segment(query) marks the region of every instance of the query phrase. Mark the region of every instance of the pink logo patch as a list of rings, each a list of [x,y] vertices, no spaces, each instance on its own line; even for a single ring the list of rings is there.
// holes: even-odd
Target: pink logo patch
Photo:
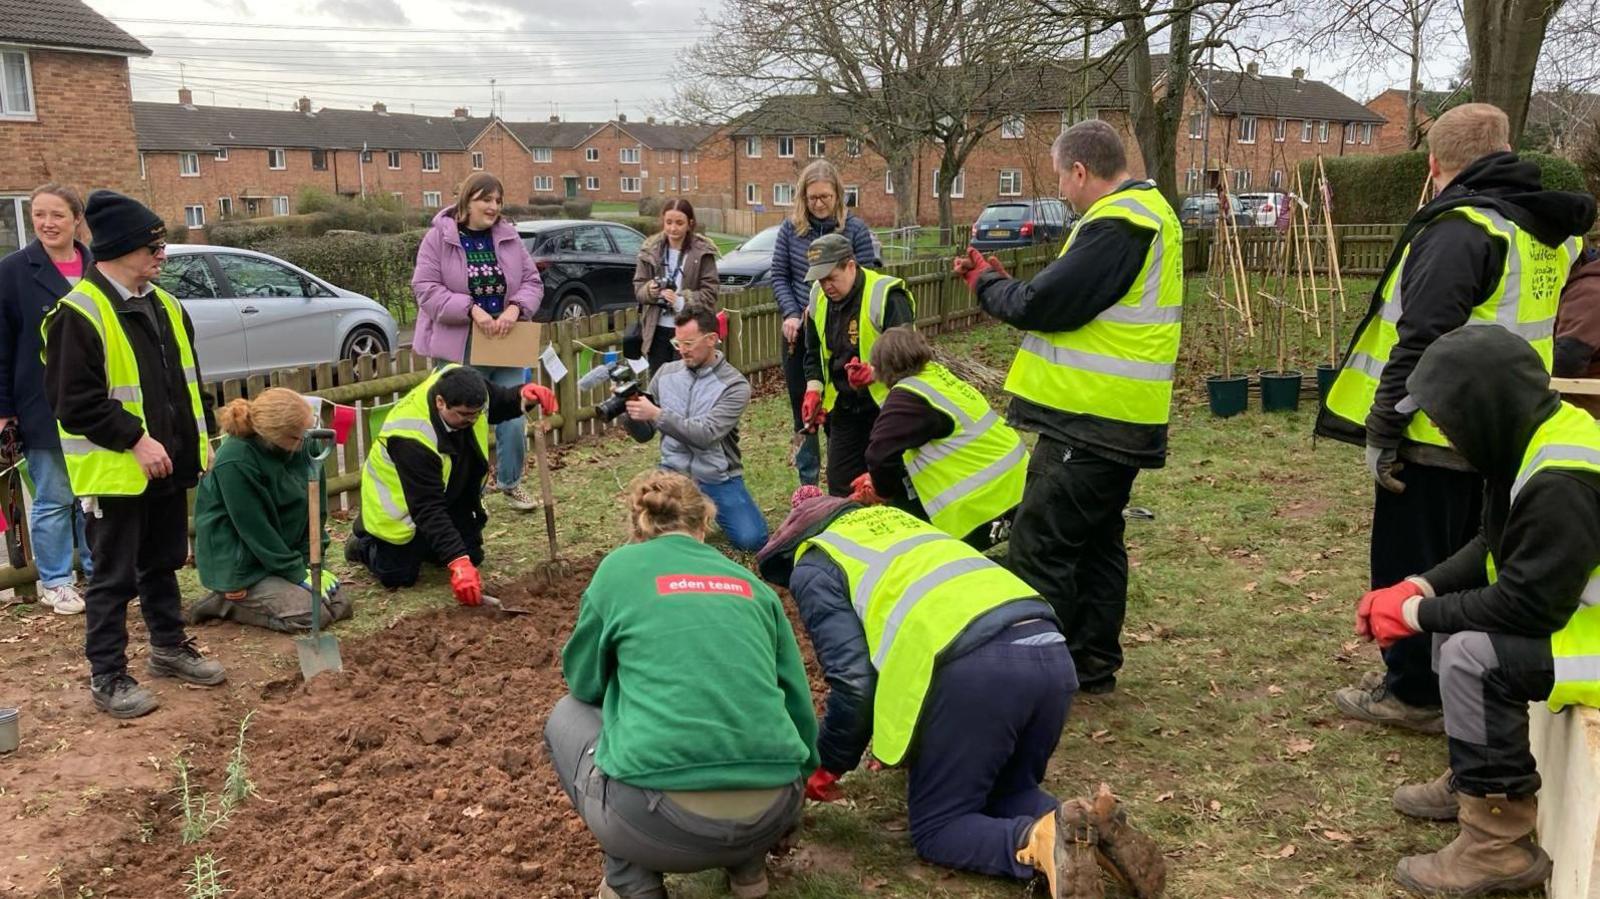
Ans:
[[[736,595],[748,599],[753,598],[753,587],[749,581],[735,577],[682,574],[656,577],[657,594],[664,595],[695,593],[712,593]]]

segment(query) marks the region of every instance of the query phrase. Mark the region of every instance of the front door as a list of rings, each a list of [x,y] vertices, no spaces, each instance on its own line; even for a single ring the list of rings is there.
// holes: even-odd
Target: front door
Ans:
[[[575,176],[564,178],[565,199],[574,199],[578,197],[578,178]]]

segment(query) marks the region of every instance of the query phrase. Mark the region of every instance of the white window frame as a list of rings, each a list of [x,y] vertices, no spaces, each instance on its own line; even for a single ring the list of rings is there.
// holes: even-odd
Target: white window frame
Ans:
[[[290,211],[289,196],[277,196],[272,199],[274,215],[288,215]]]
[[[585,162],[598,162],[600,159],[600,150],[596,147],[587,147],[585,150]]]
[[[35,121],[37,117],[37,102],[29,52],[20,48],[0,48],[0,120],[27,121]],[[3,56],[19,54],[23,59],[22,70],[26,85],[27,109],[12,109],[7,106],[7,98],[10,93],[6,85],[6,69]]]
[[[621,193],[642,193],[642,178],[635,176],[631,177],[627,176],[622,176],[620,180],[619,188]]]
[[[1344,136],[1344,143],[1347,145],[1354,145],[1357,141],[1357,133],[1355,123],[1351,122],[1346,122],[1341,124],[1341,130]]]
[[[285,149],[281,148],[268,148],[267,152],[268,170],[286,170],[287,166],[287,154]]]
[[[792,206],[794,202],[795,184],[791,182],[774,183],[772,188],[773,206],[785,208]]]
[[[844,189],[845,201],[846,210],[859,206],[860,190],[858,185],[846,185]]]
[[[635,165],[640,164],[640,151],[638,147],[623,147],[619,149],[619,164],[631,164]]]
[[[658,176],[658,184],[657,193],[665,193],[666,189],[666,180],[665,176]]]
[[[1022,171],[1018,169],[1001,169],[999,173],[999,180],[998,195],[1003,197],[1020,196],[1022,192]]]
[[[400,170],[403,164],[402,161],[403,157],[400,151],[391,150],[387,152],[387,167],[391,170]]]
[[[1375,126],[1371,123],[1364,123],[1362,126],[1362,131],[1360,143],[1364,145],[1371,145]]]
[[[1251,170],[1242,168],[1234,171],[1234,180],[1235,178],[1234,191],[1237,193],[1242,193],[1250,190],[1251,182]]]
[[[553,150],[549,147],[536,147],[531,149],[532,161],[537,164],[548,164],[553,162]],[[595,149],[596,156],[598,156],[598,150],[594,148],[589,149]]]
[[[1329,140],[1330,124],[1330,120],[1320,120],[1318,123],[1318,143],[1327,143]]]
[[[422,191],[422,204],[424,209],[435,209],[442,208],[442,192],[438,191]]]
[[[427,150],[420,151],[421,163],[421,171],[425,173],[435,173],[440,171],[440,155],[437,151]]]
[[[808,158],[823,158],[826,154],[826,140],[825,136],[810,136],[808,140]]]
[[[1302,120],[1301,139],[1301,143],[1310,143],[1313,139],[1313,132],[1314,122],[1308,119]]]
[[[178,156],[180,177],[200,177],[199,153],[195,152],[180,152]]]
[[[471,162],[473,170],[484,170],[484,153],[481,151],[472,151],[471,156]]]
[[[762,140],[760,136],[751,135],[745,137],[745,154],[746,158],[761,158],[763,149],[762,146]]]
[[[957,199],[964,198],[964,187],[965,171],[961,168],[953,182],[951,188],[951,199]],[[932,185],[933,184],[932,196],[937,199],[940,195],[938,189],[939,171],[936,167],[933,171]]]
[[[404,205],[404,193],[400,191],[393,191],[391,194],[392,198]]]
[[[672,191],[677,192],[679,189],[678,176],[674,175],[669,180],[669,186]],[[687,175],[685,178],[685,187],[687,190]]]
[[[1002,121],[1000,128],[1000,137],[1004,140],[1017,140],[1025,138],[1026,126],[1025,116],[1019,114],[1009,116]]]
[[[1281,117],[1274,120],[1274,125],[1273,138],[1275,142],[1281,143],[1286,141],[1287,129],[1287,119]]]
[[[533,189],[537,192],[544,192],[549,193],[554,192],[553,176],[549,175],[535,175],[533,181]]]
[[[1200,173],[1198,169],[1191,168],[1186,170],[1184,192],[1189,195],[1197,192],[1200,182]]]
[[[214,161],[221,162],[225,162],[229,161],[229,149],[226,147],[219,147],[215,152],[214,157]]]
[[[1258,120],[1256,116],[1240,116],[1237,142],[1241,144],[1256,144]]]
[[[1283,188],[1284,175],[1283,170],[1279,169],[1273,169],[1270,179],[1270,185],[1272,189],[1277,190]]]
[[[1204,120],[1202,112],[1197,111],[1190,114],[1188,118],[1188,137],[1191,139],[1202,139],[1204,136]]]
[[[600,181],[598,176],[589,175],[591,176],[586,176],[585,183],[585,189],[589,191],[598,191],[600,188]]]
[[[886,169],[884,179],[884,190],[885,194],[890,196],[894,195],[894,185],[892,171]]]
[[[205,215],[206,207],[202,204],[194,204],[184,206],[185,218],[185,227],[192,229],[203,229],[205,226]]]
[[[856,138],[847,138],[845,141],[845,153],[847,157],[854,158],[859,158],[862,154],[862,143],[860,139]]]
[[[219,218],[227,218],[232,216],[233,212],[233,202],[231,197],[224,196],[217,199]]]
[[[30,241],[31,218],[29,214],[24,212],[24,205],[30,202],[27,194],[15,195],[8,195],[0,194],[0,216],[7,220],[9,225],[14,226],[18,244],[18,249],[27,246]]]
[[[793,158],[794,154],[794,136],[779,136],[777,139],[778,145],[777,156],[780,158]]]
[[[760,185],[754,182],[750,182],[745,184],[745,200],[747,205],[752,206],[759,204],[760,200]]]

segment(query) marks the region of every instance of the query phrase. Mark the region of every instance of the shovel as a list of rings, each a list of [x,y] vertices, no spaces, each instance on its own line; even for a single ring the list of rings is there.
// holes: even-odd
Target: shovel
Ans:
[[[335,435],[332,429],[318,429],[307,430],[305,435],[312,464],[308,478],[309,538],[309,555],[312,589],[311,630],[309,636],[296,638],[295,643],[303,678],[308,681],[320,673],[343,671],[339,642],[335,636],[321,632],[322,586],[322,536],[320,498],[318,476],[324,460],[330,455]]]
[[[485,593],[482,597],[483,604],[494,609],[502,615],[526,615],[533,614],[532,610],[526,609],[506,607],[499,598]]]

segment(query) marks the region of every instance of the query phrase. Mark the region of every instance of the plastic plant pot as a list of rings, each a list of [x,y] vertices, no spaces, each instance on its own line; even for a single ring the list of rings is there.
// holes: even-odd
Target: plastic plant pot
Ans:
[[[1207,378],[1207,386],[1210,408],[1213,414],[1221,418],[1231,417],[1244,411],[1248,405],[1248,378],[1243,375],[1226,376],[1214,375]]]
[[[1261,372],[1260,379],[1262,408],[1264,412],[1291,412],[1298,408],[1300,392],[1303,376],[1298,370]]]

